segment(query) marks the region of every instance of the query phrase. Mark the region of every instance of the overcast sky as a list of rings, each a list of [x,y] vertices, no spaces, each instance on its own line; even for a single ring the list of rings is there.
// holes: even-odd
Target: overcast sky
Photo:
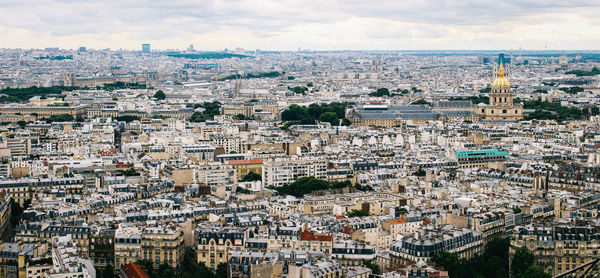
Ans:
[[[281,50],[295,50],[299,48],[319,50],[347,49],[386,50],[437,49],[546,49],[600,49],[600,0],[523,0],[499,1],[477,0],[305,0],[125,0],[0,0],[0,48],[36,48],[51,47],[74,48],[85,45],[89,48],[139,49],[142,42],[150,43],[153,49],[183,49],[192,43],[198,50],[211,50],[240,47],[248,49]]]

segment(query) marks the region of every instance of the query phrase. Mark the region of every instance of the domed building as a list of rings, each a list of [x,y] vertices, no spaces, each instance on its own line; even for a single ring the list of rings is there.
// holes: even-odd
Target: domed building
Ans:
[[[481,104],[474,111],[484,119],[489,120],[517,120],[523,118],[523,104],[513,104],[513,98],[510,86],[510,81],[506,78],[503,65],[501,63],[500,65],[496,79],[493,81],[489,97],[490,101],[489,105]]]

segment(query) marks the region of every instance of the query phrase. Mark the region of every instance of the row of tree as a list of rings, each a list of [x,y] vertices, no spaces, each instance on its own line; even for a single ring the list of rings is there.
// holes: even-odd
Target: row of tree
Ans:
[[[375,92],[369,93],[369,96],[382,97],[386,96],[405,95],[412,93],[417,93],[422,92],[424,91],[415,87],[412,87],[411,90],[405,89],[401,89],[399,88],[393,91],[391,91],[387,88],[378,88]]]
[[[374,189],[369,186],[353,186],[351,182],[348,180],[340,182],[330,183],[324,180],[318,179],[314,177],[303,177],[294,182],[278,187],[272,186],[272,185],[267,188],[275,190],[281,195],[290,195],[300,197],[313,192],[323,190],[338,189],[350,187],[354,187],[358,190],[367,191],[371,191]]]
[[[220,79],[218,80],[221,81],[236,79],[244,79],[265,78],[273,78],[278,77],[281,75],[285,74],[285,72],[271,71],[272,72],[254,73],[248,73],[244,75],[236,74],[230,75]]]
[[[26,88],[6,88],[0,90],[0,102],[23,102],[29,100],[31,97],[38,96],[44,97],[50,95],[60,95],[64,91],[70,91],[82,89],[81,87],[69,86],[61,86],[43,87],[39,87],[33,86]]]
[[[510,239],[504,238],[496,238],[487,243],[483,255],[478,255],[469,260],[461,259],[455,254],[444,251],[433,256],[432,261],[438,266],[442,266],[445,270],[449,272],[449,276],[455,278],[469,277],[484,278],[500,278],[509,277],[509,273],[516,278],[548,278],[551,276],[544,272],[544,270],[538,267],[533,264],[533,255],[525,249],[518,249],[512,257],[512,262],[509,269],[509,249]]]
[[[203,263],[195,264],[186,264],[182,270],[178,272],[172,268],[165,264],[159,265],[157,269],[154,268],[154,264],[150,261],[145,260],[141,260],[136,262],[136,264],[140,265],[146,270],[150,277],[163,278],[192,278],[196,277],[211,278],[228,278],[228,269],[229,267],[227,263],[222,263],[218,265],[216,271],[214,272],[207,267]]]
[[[301,106],[294,104],[290,105],[287,109],[283,111],[281,115],[282,121],[288,122],[284,126],[284,128],[297,124],[314,124],[318,121],[324,122],[328,122],[334,126],[338,126],[342,118],[342,125],[349,125],[352,123],[345,117],[346,103],[333,102],[329,104],[312,104],[308,106]]]
[[[221,105],[221,103],[217,101],[212,101],[214,102],[207,102],[200,104],[196,104],[195,103],[194,108],[202,108],[206,109],[202,112],[194,112],[188,121],[193,122],[204,122],[207,120],[213,120],[215,115],[220,115],[221,113],[220,109]]]
[[[591,71],[581,70],[575,70],[567,71],[566,74],[573,74],[579,77],[584,76],[591,76],[600,75],[600,69],[596,67],[593,67]]]
[[[531,109],[536,110],[532,113],[526,114],[524,118],[526,120],[555,120],[559,121],[572,120],[578,120],[583,118],[583,116],[590,115],[597,115],[599,111],[596,107],[596,109],[591,108],[591,112],[586,109],[581,109],[573,107],[569,107],[563,106],[559,103],[535,100],[537,101],[525,101],[518,98],[514,100],[517,103],[523,103],[525,109]]]

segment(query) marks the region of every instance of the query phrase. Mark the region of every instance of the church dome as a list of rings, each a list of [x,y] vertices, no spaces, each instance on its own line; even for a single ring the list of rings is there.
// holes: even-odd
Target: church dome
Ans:
[[[510,82],[504,75],[504,68],[502,64],[501,63],[497,76],[492,85],[492,87],[502,87],[506,88],[510,87]]]

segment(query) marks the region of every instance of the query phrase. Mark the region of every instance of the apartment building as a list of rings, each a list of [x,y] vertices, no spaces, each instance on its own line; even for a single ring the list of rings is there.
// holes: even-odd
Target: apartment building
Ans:
[[[271,185],[276,186],[282,186],[293,182],[302,177],[314,177],[320,179],[327,179],[327,160],[318,158],[308,158],[306,159],[282,159],[268,160],[264,161],[262,172],[262,179],[263,185],[267,186]]]
[[[538,266],[543,268],[548,273],[554,276],[568,271],[599,258],[600,256],[598,246],[600,246],[600,227],[593,225],[589,225],[581,226],[569,224],[548,225],[538,224],[531,224],[524,226],[519,226],[515,227],[511,238],[510,249],[510,258],[520,248],[525,248],[531,252],[534,256],[534,263]]]
[[[114,250],[114,265],[115,269],[121,269],[122,265],[130,263],[134,263],[142,258],[142,237],[141,232],[135,227],[121,227],[115,231]]]
[[[375,247],[367,244],[361,243],[351,240],[347,240],[345,241],[341,241],[333,244],[332,253],[332,258],[336,260],[340,264],[344,266],[359,266],[363,264],[363,261],[368,260],[366,261],[372,260],[376,258],[376,251]]]
[[[242,179],[243,178],[250,173],[254,173],[260,175],[262,174],[263,160],[261,159],[251,159],[247,160],[231,160],[227,161],[228,164],[234,166],[232,167],[236,170],[238,179]]]
[[[184,234],[182,229],[180,226],[173,224],[167,224],[165,225],[159,225],[155,227],[145,227],[141,232],[141,259],[153,262],[155,267],[165,264],[174,269],[179,269],[183,266],[184,260]]]
[[[230,251],[244,251],[245,241],[247,237],[244,230],[240,228],[227,227],[225,228],[199,228],[195,230],[195,239],[197,240],[195,252],[196,260],[197,263],[204,263],[208,268],[215,269],[219,264],[228,262]]]
[[[391,261],[392,265],[401,265],[422,260],[426,262],[430,261],[433,256],[442,251],[446,251],[457,254],[459,258],[466,259],[472,258],[473,256],[482,252],[483,248],[481,233],[465,228],[458,228],[446,225],[436,230],[425,231],[422,235],[418,233],[404,238],[391,244],[390,249]]]

